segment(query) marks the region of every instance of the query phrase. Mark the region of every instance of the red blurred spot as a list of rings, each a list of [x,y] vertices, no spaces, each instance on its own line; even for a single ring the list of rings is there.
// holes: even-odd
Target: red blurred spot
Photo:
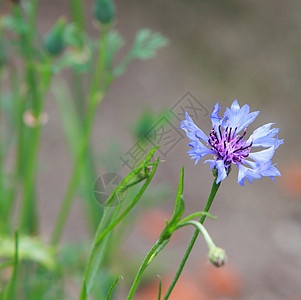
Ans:
[[[282,171],[281,182],[282,180],[282,186],[284,190],[288,195],[296,197],[300,197],[301,195],[301,162],[293,162],[293,163],[286,164],[288,165]]]
[[[166,219],[169,221],[171,218],[171,214],[167,213],[162,210],[154,208],[154,209],[143,211],[140,215],[138,219],[137,226],[139,232],[143,237],[152,241],[156,241],[159,237],[163,229],[165,228],[166,224]],[[180,231],[178,231],[174,233],[172,237],[172,241],[176,241],[180,238],[181,234]]]
[[[207,289],[208,294],[214,298],[219,297],[235,297],[239,295],[241,291],[242,280],[237,271],[232,268],[229,264],[227,264],[221,268],[217,268],[211,265],[205,266],[201,271],[203,274],[203,279]]]
[[[197,282],[196,278],[186,275],[182,275],[174,289],[169,298],[171,300],[212,300],[206,294],[203,289],[201,285]],[[159,278],[156,281],[142,288],[134,299],[137,300],[153,300],[158,298],[159,284]],[[162,278],[162,291],[161,298],[162,300],[173,278]]]

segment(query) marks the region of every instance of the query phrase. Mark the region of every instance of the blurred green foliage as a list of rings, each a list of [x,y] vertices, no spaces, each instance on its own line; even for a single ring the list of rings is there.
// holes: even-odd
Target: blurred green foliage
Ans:
[[[158,50],[167,44],[167,40],[160,34],[147,29],[138,31],[130,50],[117,61],[116,56],[125,44],[125,40],[114,27],[116,12],[113,2],[106,0],[96,0],[93,5],[94,16],[98,22],[99,37],[95,38],[86,31],[85,7],[79,0],[70,0],[71,22],[62,17],[55,21],[46,34],[40,32],[37,24],[38,0],[24,1],[12,7],[11,11],[0,18],[0,107],[1,127],[0,140],[1,144],[0,159],[0,255],[2,259],[0,277],[2,287],[0,299],[69,299],[71,294],[80,293],[79,287],[83,278],[81,295],[85,300],[89,294],[96,299],[113,298],[113,290],[120,277],[113,275],[110,263],[118,254],[118,244],[111,241],[114,229],[116,235],[122,235],[133,219],[125,218],[141,197],[150,182],[158,164],[149,162],[155,149],[142,161],[139,168],[130,172],[121,184],[130,191],[123,205],[107,208],[103,207],[95,200],[91,189],[96,177],[96,165],[100,163],[99,156],[94,154],[90,144],[90,138],[97,110],[115,78],[125,73],[127,65],[136,59],[144,60],[153,57]],[[43,127],[47,121],[47,115],[44,110],[46,99],[50,91],[55,98],[71,159],[74,166],[58,218],[53,220],[54,226],[51,246],[41,235],[38,208],[40,197],[37,186],[40,169],[39,156]],[[65,242],[58,245],[75,196],[80,198],[84,209],[86,221],[91,235],[96,233],[92,252],[89,253],[90,244],[73,245]],[[63,81],[59,74],[65,70],[70,70],[72,83]],[[71,282],[76,287],[70,291],[68,287]],[[18,228],[19,233],[13,237],[14,228]],[[157,199],[165,193],[158,190]],[[109,199],[116,198],[116,190]],[[146,128],[150,124],[138,125]],[[124,226],[117,226],[122,221]],[[104,146],[103,156],[106,150]]]

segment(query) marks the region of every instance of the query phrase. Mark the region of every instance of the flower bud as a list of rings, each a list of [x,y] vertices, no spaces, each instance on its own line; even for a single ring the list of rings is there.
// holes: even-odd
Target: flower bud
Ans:
[[[210,248],[208,256],[210,263],[217,267],[220,267],[224,265],[226,261],[226,256],[225,251],[221,248],[217,247],[214,247]]]
[[[94,7],[94,11],[93,12],[95,17],[101,24],[105,25],[111,23],[115,16],[115,6],[112,0],[96,0]]]
[[[65,18],[60,18],[46,36],[44,42],[44,47],[47,52],[51,55],[55,56],[60,54],[64,49],[66,45],[65,46],[64,37],[64,33],[66,22]]]

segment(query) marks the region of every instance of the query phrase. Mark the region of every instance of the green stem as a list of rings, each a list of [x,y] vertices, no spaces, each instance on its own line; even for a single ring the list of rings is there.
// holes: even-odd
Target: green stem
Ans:
[[[88,100],[88,109],[84,131],[79,147],[71,177],[67,190],[65,194],[59,214],[55,224],[51,239],[51,244],[56,245],[59,241],[64,227],[67,220],[78,185],[81,178],[81,172],[84,166],[86,154],[90,139],[97,108],[101,102],[107,89],[106,81],[104,76],[105,68],[105,59],[107,43],[108,28],[102,32],[99,41],[99,49],[98,58],[91,86],[91,88]]]
[[[20,224],[22,231],[29,233],[35,233],[37,228],[37,217],[36,206],[34,202],[34,186],[35,176],[37,168],[39,149],[41,135],[42,129],[42,124],[38,124],[31,129],[31,134],[30,147],[27,158],[25,174],[24,175],[24,187],[23,200],[21,205],[21,209]],[[40,116],[43,108],[43,104],[46,93],[51,80],[51,72],[47,70],[47,73],[43,74],[41,83],[42,91],[38,95],[38,102],[39,102],[35,116],[37,120]]]
[[[22,164],[25,168],[23,176],[24,184],[24,190],[20,213],[20,222],[21,230],[27,233],[34,233],[36,230],[37,217],[36,210],[36,206],[33,195],[34,191],[34,178],[36,166],[36,157],[38,153],[38,148],[40,137],[40,126],[38,125],[29,131],[30,135],[30,141],[28,141],[28,150],[26,158],[22,157]],[[29,16],[28,25],[29,23],[28,30],[20,35],[21,46],[24,54],[25,62],[24,61],[26,82],[28,89],[27,98],[28,96],[33,112],[33,114],[37,119],[40,115],[43,99],[42,93],[45,91],[38,92],[38,82],[37,78],[34,40],[35,36],[38,1],[37,0],[33,0]],[[17,8],[14,12],[21,18],[23,18],[21,9]],[[24,127],[24,124],[20,125]]]
[[[160,241],[157,241],[148,253],[141,265],[137,273],[126,300],[131,300],[133,297],[137,288],[142,277],[143,273],[153,258],[157,250],[161,245],[162,244],[158,242]]]
[[[108,235],[102,240],[102,244],[100,244],[99,237],[105,229],[106,225],[111,226],[109,221],[110,217],[114,220],[118,215],[122,205],[118,205],[118,206],[114,208],[112,215],[110,215],[111,209],[110,207],[106,207],[95,234],[90,253],[88,261],[86,265],[84,276],[82,283],[81,291],[79,300],[81,300],[83,294],[90,290],[91,286],[91,281],[90,277],[93,277],[93,273],[95,269],[95,264],[101,265],[100,264],[104,256],[104,251],[101,251],[100,247],[103,247],[103,249],[107,249],[107,244],[110,239]]]
[[[203,225],[196,221],[192,220],[191,221],[187,221],[180,224],[176,226],[175,231],[183,227],[190,225],[194,226],[199,232],[201,232],[206,242],[209,249],[214,248],[216,248],[216,246],[213,241],[206,229]]]
[[[9,69],[11,89],[13,92],[14,105],[16,128],[16,150],[14,162],[14,167],[13,167],[11,184],[7,187],[7,191],[5,195],[5,201],[4,206],[2,209],[2,219],[5,224],[6,232],[10,233],[11,225],[11,216],[16,200],[16,195],[19,188],[20,181],[22,177],[21,174],[24,174],[22,169],[21,171],[22,162],[24,162],[23,150],[24,130],[23,115],[25,108],[25,98],[20,96],[20,81],[18,76],[18,72],[13,67]]]
[[[197,238],[199,233],[199,229],[196,229],[188,247],[181,262],[176,274],[170,286],[169,286],[168,290],[163,299],[163,300],[167,300],[169,297],[181,274],[183,269],[190,254]],[[203,212],[208,212],[214,199],[221,182],[220,181],[217,185],[216,183],[216,179],[214,179],[210,194]],[[202,215],[199,222],[203,224],[206,218],[206,215]]]
[[[84,4],[83,6],[84,1],[80,0],[71,0],[69,1],[70,5],[72,18],[76,25],[82,30],[84,30],[85,25],[84,14]]]

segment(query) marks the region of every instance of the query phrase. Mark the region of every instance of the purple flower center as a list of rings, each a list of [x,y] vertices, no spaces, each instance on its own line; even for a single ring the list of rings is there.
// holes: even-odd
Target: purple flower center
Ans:
[[[236,135],[237,127],[233,130],[229,127],[222,131],[221,125],[219,128],[219,135],[213,128],[211,131],[209,136],[208,143],[211,147],[211,148],[215,153],[218,159],[223,160],[227,169],[230,166],[232,162],[239,163],[244,163],[245,158],[249,155],[252,144],[252,142],[247,146],[247,141],[243,141],[243,139],[246,134],[246,128],[241,136]]]

